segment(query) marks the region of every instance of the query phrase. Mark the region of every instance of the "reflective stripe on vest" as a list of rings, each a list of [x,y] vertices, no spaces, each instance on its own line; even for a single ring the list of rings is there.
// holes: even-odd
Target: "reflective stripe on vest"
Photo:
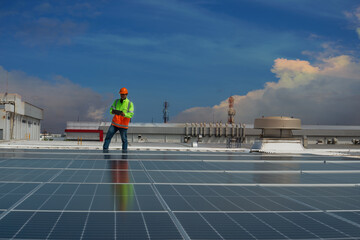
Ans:
[[[118,124],[114,122],[111,123],[111,124],[116,127],[121,128],[128,129],[128,125],[124,125]]]
[[[129,101],[127,111],[129,113],[134,113],[134,111],[129,111],[131,105],[131,101]]]
[[[115,105],[113,104],[111,107],[112,110],[116,110],[117,102],[118,104],[118,100],[117,98]]]

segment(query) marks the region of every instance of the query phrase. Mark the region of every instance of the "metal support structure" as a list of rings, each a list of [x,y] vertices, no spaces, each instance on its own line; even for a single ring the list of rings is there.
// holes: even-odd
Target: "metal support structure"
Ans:
[[[217,142],[221,142],[225,141],[227,146],[227,147],[236,148],[240,147],[245,138],[245,129],[244,131],[245,125],[243,124],[225,124],[219,123],[185,123],[185,134],[183,138],[184,142],[187,143],[196,141],[197,142],[209,142],[213,141]]]
[[[163,116],[164,123],[168,123],[169,119],[169,114],[168,110],[169,104],[166,100],[164,103]]]
[[[234,119],[236,112],[234,108],[233,109],[234,103],[234,99],[231,95],[231,97],[229,97],[228,101],[229,105],[228,114],[228,122],[226,123],[230,124],[233,124],[235,122]]]

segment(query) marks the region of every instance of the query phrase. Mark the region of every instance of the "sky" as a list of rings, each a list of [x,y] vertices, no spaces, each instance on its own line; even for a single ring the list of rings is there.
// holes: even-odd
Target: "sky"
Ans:
[[[0,92],[19,93],[23,100],[44,109],[43,130],[60,133],[64,131],[67,121],[112,121],[108,109],[114,100],[119,97],[119,88],[126,87],[129,92],[128,97],[136,107],[132,123],[162,122],[164,100],[169,103],[170,122],[227,122],[228,98],[234,96],[235,123],[253,123],[254,119],[263,116],[293,116],[301,119],[304,124],[360,125],[360,77],[360,2],[356,0],[341,1],[337,0],[210,0],[75,0],[53,1],[1,0],[0,5]]]

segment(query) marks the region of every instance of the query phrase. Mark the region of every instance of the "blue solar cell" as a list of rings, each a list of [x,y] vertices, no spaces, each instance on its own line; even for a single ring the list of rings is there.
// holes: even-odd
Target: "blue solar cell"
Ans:
[[[46,201],[50,196],[51,195],[31,195],[17,206],[16,209],[25,210],[36,210],[40,208]]]
[[[176,217],[177,217],[191,239],[221,239],[221,235],[211,226],[205,220],[200,214],[196,213],[175,213]]]
[[[67,204],[71,197],[70,195],[52,195],[47,200],[40,208],[40,210],[63,210]]]
[[[232,200],[227,198],[221,197],[214,197],[210,196],[212,197],[206,197],[206,200],[212,204],[217,210],[224,211],[241,211],[245,209],[243,205],[240,203],[236,201],[230,201]]]
[[[159,199],[155,196],[137,196],[138,201],[140,206],[138,207],[143,211],[163,211],[164,209],[159,201]]]
[[[115,237],[115,213],[101,213],[91,212],[88,217],[84,230],[85,230],[83,235],[84,239],[114,239]]]
[[[144,223],[144,219],[141,213],[134,213],[122,212],[120,213],[116,213],[116,237],[119,239],[148,239],[149,235],[148,236],[148,231]]]
[[[252,214],[246,213],[242,214],[234,213],[229,213],[228,216],[235,221],[238,225],[242,226],[242,228],[246,229],[246,231],[257,239],[287,239],[288,237],[284,234],[273,227],[272,226],[261,219],[261,215],[257,214]]]
[[[39,188],[34,194],[52,194],[59,188],[59,184],[45,184]]]
[[[149,235],[151,239],[166,239],[164,240],[171,239],[183,239],[179,232],[179,231],[172,221],[168,213],[144,213],[144,217],[147,228],[149,232]]]
[[[219,195],[213,188],[215,186],[208,187],[210,186],[198,186],[194,185],[196,186],[191,186],[192,189],[197,193],[196,195],[206,196],[207,197],[212,197],[221,196],[223,195]]]
[[[0,196],[0,209],[7,209],[9,208],[17,202],[22,198],[25,196],[21,194],[6,194],[8,195]]]
[[[157,183],[156,187],[162,196],[179,196],[179,194],[175,189],[173,185],[158,185]]]
[[[340,232],[336,229],[332,228],[332,226],[329,226],[316,219],[315,219],[306,213],[280,213],[279,215],[284,217],[285,218],[298,225],[315,235],[319,238],[346,238],[350,237],[341,232]]]
[[[38,186],[38,184],[35,184],[28,183],[24,184],[6,184],[12,189],[8,191],[14,194],[26,194],[33,190],[34,188]]]
[[[190,204],[182,198],[178,196],[168,196],[164,195],[166,196],[162,196],[166,203],[172,211],[189,211],[193,210]]]
[[[15,188],[19,187],[19,186],[23,184],[15,183],[0,183],[0,194],[6,194],[10,192]]]
[[[318,236],[300,225],[295,224],[294,222],[290,221],[287,219],[278,214],[274,213],[264,213],[262,214],[254,214],[254,217],[255,216],[263,222],[270,226],[275,230],[281,233],[291,239],[314,239],[318,238]]]
[[[202,215],[211,226],[225,239],[256,239],[254,235],[252,235],[249,231],[239,224],[226,214],[222,213],[203,213]]]
[[[202,197],[198,196],[183,196],[184,200],[191,206],[192,210],[199,211],[214,211],[219,210],[218,208],[206,199]]]
[[[246,197],[227,197],[228,200],[239,208],[244,211],[265,211],[268,210],[264,207],[266,206],[258,205],[260,204],[254,202]]]
[[[136,194],[138,196],[145,195],[149,195],[153,196],[155,194],[153,190],[150,185],[133,185],[134,189],[133,195],[134,194]],[[121,192],[117,191],[117,195],[121,194]]]
[[[92,198],[88,196],[73,196],[69,201],[66,206],[65,210],[72,211],[86,211],[90,209],[90,205],[92,201]]]
[[[346,220],[356,224],[359,226],[360,226],[360,212],[358,211],[356,212],[336,212],[332,213],[333,215],[338,216],[345,219],[345,222]]]
[[[335,217],[332,215],[326,213],[318,212],[308,212],[310,213],[305,213],[305,215],[310,217],[310,218],[320,222],[325,225],[348,237],[353,238],[360,238],[360,230],[359,226],[355,226],[347,222]]]
[[[115,192],[115,189],[113,184],[98,184],[96,189],[96,193],[94,194],[99,195],[106,195],[113,196]]]
[[[61,216],[49,235],[50,240],[51,239],[80,239],[82,234],[85,223],[88,213],[78,212],[65,212],[61,214]]]
[[[23,239],[25,238],[40,239],[45,239],[49,234],[55,223],[60,215],[60,213],[56,212],[38,212],[33,215],[32,215],[28,222],[27,222],[16,236],[13,237]]]
[[[94,211],[114,211],[114,197],[112,196],[94,196],[93,201],[92,199],[91,209],[89,210]]]
[[[96,186],[98,185],[92,184],[80,184],[78,190],[77,188],[76,194],[78,195],[93,196],[96,190]]]
[[[10,212],[10,213],[5,216],[5,217],[1,219],[0,224],[0,237],[3,238],[12,238],[21,228],[33,214],[33,212]]]
[[[56,190],[54,194],[57,195],[72,195],[77,188],[78,186],[78,184],[63,184],[59,186],[57,190]]]

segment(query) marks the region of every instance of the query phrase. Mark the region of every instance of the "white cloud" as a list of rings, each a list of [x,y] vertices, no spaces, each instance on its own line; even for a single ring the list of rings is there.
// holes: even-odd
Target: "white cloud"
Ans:
[[[352,26],[351,27],[355,29],[356,33],[358,34],[359,40],[360,38],[360,7],[358,7],[352,11],[348,11],[344,12],[345,17],[349,20]]]
[[[54,76],[51,82],[36,77],[30,76],[23,72],[19,71],[8,71],[0,66],[0,88],[3,93],[6,87],[3,80],[8,78],[8,93],[17,93],[22,96],[22,100],[44,109],[43,129],[54,132],[64,132],[66,121],[75,121],[79,118],[82,121],[99,121],[104,119],[104,112],[108,107],[110,100],[89,88],[83,87],[61,76]]]
[[[293,116],[302,119],[305,124],[360,124],[360,113],[358,110],[358,105],[360,101],[360,62],[357,60],[347,55],[342,55],[337,57],[322,59],[321,63],[311,64],[310,62],[301,60],[276,59],[271,70],[279,80],[276,82],[268,82],[263,89],[252,91],[243,96],[237,95],[233,96],[235,100],[234,107],[237,113],[235,118],[237,122],[241,122],[252,123],[255,118],[263,116]],[[213,120],[227,122],[227,114],[228,104],[226,99],[216,106],[204,108],[198,107],[186,110],[174,118],[172,122],[212,122]]]
[[[87,117],[95,121],[100,121],[104,120],[105,112],[106,108],[101,108],[97,109],[93,106],[90,106],[87,113]]]
[[[319,68],[311,66],[308,61],[302,61],[298,59],[296,60],[289,60],[280,58],[275,60],[275,63],[271,71],[276,74],[279,79],[280,80],[276,83],[273,82],[267,83],[267,86],[273,88],[281,88],[283,87],[288,88],[292,88],[307,84],[316,77],[319,72]]]

